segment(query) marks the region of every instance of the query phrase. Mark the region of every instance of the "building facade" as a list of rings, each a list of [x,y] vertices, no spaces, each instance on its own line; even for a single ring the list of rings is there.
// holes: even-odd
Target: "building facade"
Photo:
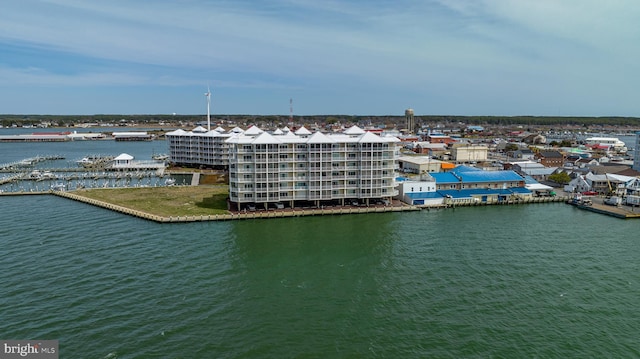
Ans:
[[[243,131],[237,128],[227,132],[220,127],[215,130],[209,131],[200,126],[191,131],[178,130],[166,133],[165,135],[169,145],[169,157],[171,162],[176,166],[197,167],[226,168],[229,163],[229,150],[228,145],[225,141],[230,138],[232,134],[241,132]]]
[[[226,142],[229,147],[229,164],[230,208],[237,210],[276,207],[314,206],[356,204],[367,205],[375,201],[390,200],[397,194],[394,184],[394,177],[399,151],[396,145],[399,141],[396,137],[382,137],[353,126],[341,134],[325,134],[318,132],[312,134],[303,127],[293,133],[289,130],[271,134],[251,128],[243,133],[231,136]]]
[[[486,161],[488,157],[488,147],[481,145],[469,145],[457,144],[452,146],[451,151],[451,155],[454,161],[458,163],[473,163]]]

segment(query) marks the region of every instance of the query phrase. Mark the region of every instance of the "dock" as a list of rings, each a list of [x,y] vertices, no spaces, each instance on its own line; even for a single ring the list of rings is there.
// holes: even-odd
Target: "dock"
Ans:
[[[591,204],[575,203],[569,201],[566,203],[576,207],[583,210],[615,217],[623,219],[629,219],[640,218],[640,208],[635,208],[632,206],[623,205],[617,206],[613,206],[605,204],[603,198],[593,197],[591,200]]]

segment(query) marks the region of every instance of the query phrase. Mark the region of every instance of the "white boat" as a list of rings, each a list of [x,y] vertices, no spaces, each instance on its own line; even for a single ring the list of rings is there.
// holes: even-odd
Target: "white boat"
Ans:
[[[77,164],[81,167],[87,168],[102,167],[106,166],[112,159],[113,161],[113,156],[88,156],[86,157],[85,157],[80,160],[76,161],[76,165]]]
[[[169,155],[163,154],[153,154],[152,157],[153,160],[160,161],[165,161],[169,159]]]
[[[66,185],[63,183],[56,183],[51,185],[51,190],[54,191],[65,191],[66,189]]]
[[[29,178],[33,179],[37,179],[41,178],[42,174],[39,170],[34,170],[29,174]]]
[[[57,177],[53,172],[49,171],[44,171],[39,178],[43,180],[56,179]]]

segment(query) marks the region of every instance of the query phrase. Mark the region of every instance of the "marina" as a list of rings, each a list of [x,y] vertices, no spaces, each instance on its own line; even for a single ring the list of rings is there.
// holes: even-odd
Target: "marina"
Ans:
[[[173,185],[191,185],[191,175],[173,176],[165,172],[166,161],[152,159],[155,143],[147,141],[126,141],[122,142],[108,141],[69,141],[67,142],[0,143],[0,150],[3,154],[3,163],[0,163],[0,193],[19,193],[48,192],[52,189],[70,191],[85,188],[122,188],[153,187]],[[116,157],[123,155],[125,159],[115,162]],[[150,160],[138,160],[138,158],[147,158]]]

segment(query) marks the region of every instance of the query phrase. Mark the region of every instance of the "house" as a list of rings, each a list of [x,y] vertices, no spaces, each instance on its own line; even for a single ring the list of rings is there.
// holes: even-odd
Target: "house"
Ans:
[[[625,192],[626,184],[634,178],[630,177],[612,174],[596,174],[590,173],[585,176],[585,179],[590,186],[590,190],[597,192],[601,194],[617,194],[621,195]]]
[[[571,193],[580,193],[592,190],[591,185],[586,179],[586,175],[579,175],[573,179],[566,185],[564,186],[563,191]]]
[[[535,154],[535,158],[542,164],[547,167],[562,167],[564,163],[564,155],[557,151],[541,151]]]
[[[510,151],[508,152],[508,156],[512,158],[526,160],[534,160],[535,158],[535,154],[532,150],[528,149],[518,149],[520,150]]]

